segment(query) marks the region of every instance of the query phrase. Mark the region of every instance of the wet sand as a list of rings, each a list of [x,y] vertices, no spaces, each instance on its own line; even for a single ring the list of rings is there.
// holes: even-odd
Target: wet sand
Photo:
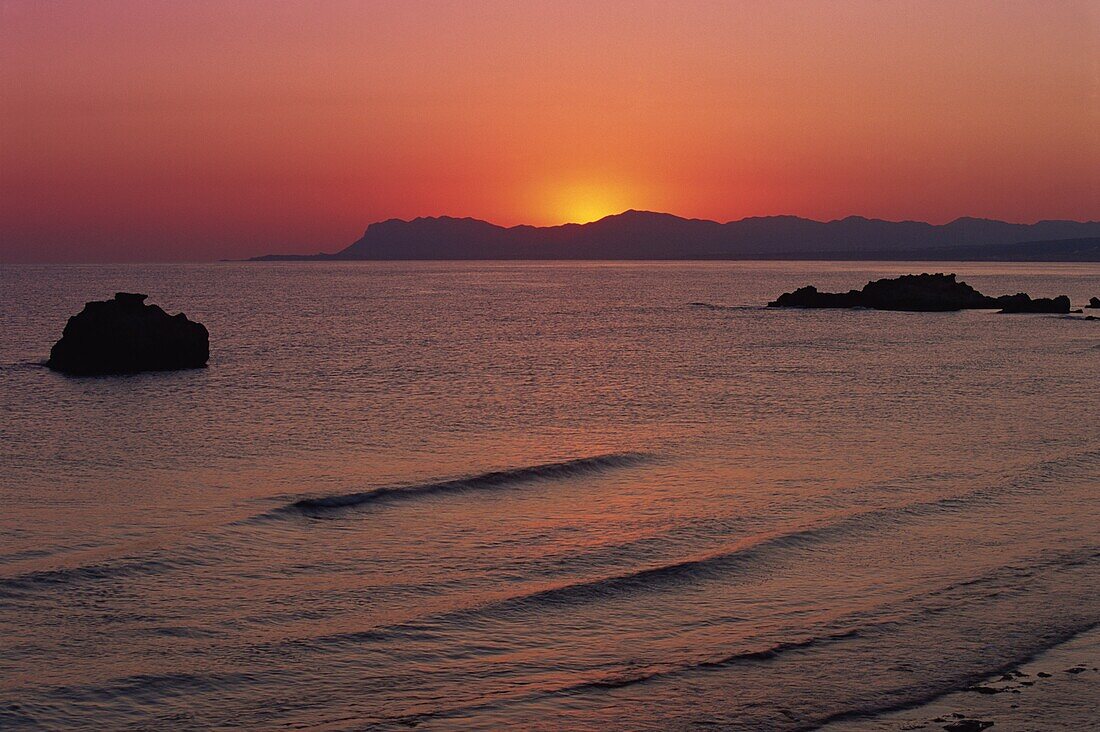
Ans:
[[[950,693],[924,705],[871,718],[832,723],[821,729],[829,732],[877,732],[883,730],[951,730],[955,732],[990,729],[994,732],[1037,732],[1100,729],[1100,628],[1094,628],[1003,674],[998,674],[968,689]]]

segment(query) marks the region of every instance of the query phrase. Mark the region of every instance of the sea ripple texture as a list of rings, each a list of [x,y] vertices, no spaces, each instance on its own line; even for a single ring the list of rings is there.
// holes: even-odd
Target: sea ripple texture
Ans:
[[[843,290],[902,272],[951,271],[988,294],[1070,295],[1077,306],[1100,293],[1100,267],[1094,264],[742,263],[325,263],[2,267],[0,276],[0,727],[6,730],[291,729],[344,730],[797,730],[924,701],[1029,657],[1100,622],[1100,322],[1062,316],[765,309],[768,299],[804,284]],[[145,292],[157,304],[208,325],[213,355],[206,370],[73,379],[41,367],[70,314],[119,290]]]

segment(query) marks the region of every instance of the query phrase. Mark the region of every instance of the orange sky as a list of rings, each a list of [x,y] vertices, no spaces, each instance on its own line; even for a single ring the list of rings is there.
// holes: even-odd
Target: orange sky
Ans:
[[[473,216],[505,224],[583,220],[631,207],[724,220],[783,212],[826,219],[852,214],[943,222],[964,214],[1028,222],[1044,218],[1100,219],[1100,4],[1093,2],[686,1],[324,2],[217,1],[52,2],[0,0],[0,261],[202,260],[270,252],[334,250],[350,243],[375,219],[444,214]]]

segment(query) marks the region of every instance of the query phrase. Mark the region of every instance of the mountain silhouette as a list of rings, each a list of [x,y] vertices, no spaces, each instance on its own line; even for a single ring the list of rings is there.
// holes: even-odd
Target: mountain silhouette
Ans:
[[[817,259],[935,259],[1053,261],[1100,261],[1100,221],[1081,222],[1052,220],[1023,225],[980,218],[960,218],[941,226],[917,221],[896,222],[852,216],[827,223],[793,216],[752,217],[725,223],[652,212],[630,210],[589,223],[541,227],[525,225],[503,227],[473,218],[426,217],[409,220],[392,219],[371,224],[360,239],[337,253],[306,255],[264,255],[251,261],[344,260],[640,260]]]

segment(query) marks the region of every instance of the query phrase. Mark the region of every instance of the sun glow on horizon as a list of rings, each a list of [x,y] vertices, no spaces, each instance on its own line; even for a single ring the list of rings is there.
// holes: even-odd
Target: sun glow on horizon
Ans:
[[[545,218],[548,222],[565,224],[570,223],[583,224],[593,222],[608,216],[620,213],[631,208],[638,208],[640,204],[636,195],[631,195],[623,186],[596,182],[581,182],[554,188],[551,192],[543,197],[542,208],[546,211]]]
[[[945,223],[963,215],[1014,221],[1100,219],[1100,136],[1096,136],[1099,82],[1095,0],[1008,2],[934,0],[920,5],[856,0],[748,3],[558,0],[554,2],[309,2],[305,0],[167,3],[129,0],[95,3],[0,0],[0,262],[193,261],[337,249],[356,239],[371,222],[444,214],[509,226],[584,223],[632,209],[719,221],[785,213],[824,221],[849,215]]]

